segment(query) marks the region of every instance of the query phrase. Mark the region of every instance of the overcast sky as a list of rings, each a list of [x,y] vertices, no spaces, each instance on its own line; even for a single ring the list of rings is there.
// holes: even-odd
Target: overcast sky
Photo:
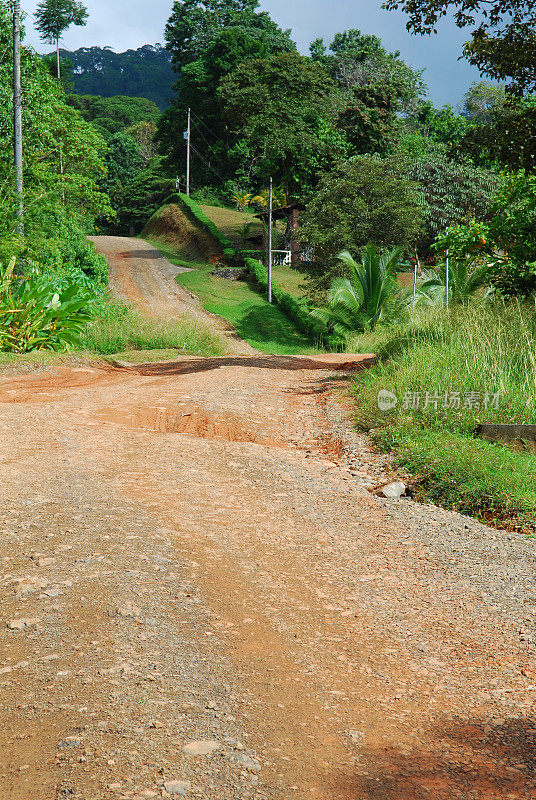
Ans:
[[[320,35],[329,41],[333,33],[350,28],[359,28],[364,32],[379,35],[388,49],[399,50],[407,63],[416,68],[427,68],[424,77],[429,87],[431,97],[437,105],[449,104],[457,106],[471,82],[478,79],[478,72],[462,61],[458,61],[465,35],[451,23],[442,23],[439,35],[431,37],[417,37],[409,35],[405,28],[405,17],[400,13],[381,10],[381,0],[261,0],[262,9],[267,10],[282,28],[292,28],[293,37],[302,52],[307,53],[309,43]],[[90,15],[87,27],[73,28],[66,33],[61,45],[67,49],[94,46],[110,46],[117,52],[163,41],[163,29],[171,9],[173,0],[98,0],[84,0]],[[49,46],[42,44],[33,29],[31,16],[38,0],[22,0],[23,9],[30,15],[27,21],[27,40],[41,52],[50,50]]]

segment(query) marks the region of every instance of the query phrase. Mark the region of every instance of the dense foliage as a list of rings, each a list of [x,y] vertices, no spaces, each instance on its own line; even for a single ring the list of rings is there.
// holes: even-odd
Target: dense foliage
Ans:
[[[110,97],[103,97],[96,95],[71,95],[67,98],[70,105],[77,109],[85,120],[92,123],[105,139],[109,139],[113,135],[140,123],[149,123],[155,126],[160,115],[158,106],[150,100],[140,97],[130,97],[122,95]]]
[[[12,76],[9,60],[0,61],[0,107],[3,124],[0,128],[0,258],[5,259],[6,252],[27,248],[39,250],[39,241],[49,238],[67,214],[81,226],[90,224],[96,214],[110,212],[107,198],[99,186],[105,171],[105,144],[95,129],[84,121],[76,110],[67,105],[63,88],[50,74],[40,58],[31,50],[24,48],[22,54],[22,77],[25,101],[23,116],[26,241],[16,241],[15,202],[13,192]],[[11,32],[7,7],[3,3],[0,7],[0,45],[3,52],[9,52]]]
[[[384,7],[388,9],[401,9],[409,15],[407,26],[411,32],[425,34],[436,33],[438,22],[449,13],[453,14],[457,26],[471,32],[471,38],[463,52],[470,62],[478,67],[481,73],[498,80],[509,80],[512,88],[519,92],[535,91],[536,87],[536,62],[533,57],[536,40],[536,9],[533,3],[522,0],[386,0]]]
[[[379,248],[390,248],[400,245],[411,245],[420,236],[422,221],[422,210],[417,185],[407,177],[405,165],[394,158],[388,160],[373,156],[359,156],[338,165],[322,179],[304,214],[300,234],[302,242],[314,247],[314,262],[307,266],[310,276],[311,290],[315,292],[327,290],[334,277],[345,273],[344,264],[337,258],[342,246],[359,253],[371,242]]]
[[[100,95],[107,98],[122,95],[147,98],[152,101],[161,109],[165,109],[171,101],[174,78],[170,56],[166,49],[158,45],[148,45],[121,53],[115,53],[111,49],[98,47],[81,48],[75,51],[60,50],[61,55],[72,63],[73,69],[72,79],[75,93],[85,95]]]

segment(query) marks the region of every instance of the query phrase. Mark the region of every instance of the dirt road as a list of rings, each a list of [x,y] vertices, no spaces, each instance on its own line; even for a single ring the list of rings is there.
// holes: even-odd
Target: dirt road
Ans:
[[[183,797],[234,800],[513,800],[536,797],[536,679],[534,613],[536,602],[533,542],[489,529],[463,517],[406,500],[382,500],[366,491],[387,468],[349,428],[340,395],[345,385],[334,358],[231,356],[220,359],[189,359],[126,369],[75,367],[0,378],[1,483],[0,782],[2,800],[87,800]]]
[[[203,321],[222,335],[227,344],[228,352],[235,354],[253,354],[258,352],[246,342],[236,336],[231,326],[223,319],[206,311],[192,294],[178,284],[174,279],[179,273],[191,271],[187,268],[173,265],[168,259],[164,258],[154,246],[143,240],[135,238],[106,236],[92,236],[91,239],[99,252],[105,255],[109,264],[110,285],[115,296],[123,300],[134,304],[144,313],[159,317],[187,317]]]

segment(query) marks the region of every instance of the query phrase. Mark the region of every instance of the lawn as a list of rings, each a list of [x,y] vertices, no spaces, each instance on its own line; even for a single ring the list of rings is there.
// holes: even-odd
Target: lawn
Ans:
[[[232,281],[209,275],[214,266],[205,265],[190,272],[179,275],[177,281],[196,295],[207,310],[222,317],[231,323],[240,337],[262,352],[278,354],[306,354],[315,352],[316,348],[312,345],[307,337],[297,331],[294,325],[280,309],[268,303],[252,283],[244,281]]]

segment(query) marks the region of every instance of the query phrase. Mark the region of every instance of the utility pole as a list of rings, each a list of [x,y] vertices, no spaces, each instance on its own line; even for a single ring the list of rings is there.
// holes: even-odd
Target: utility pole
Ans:
[[[273,196],[273,179],[271,176],[270,181],[269,199],[268,238],[268,303],[272,302],[272,238]]]
[[[17,218],[17,232],[19,236],[24,236],[24,213],[23,190],[23,160],[22,137],[22,103],[20,51],[20,0],[13,0],[13,96],[14,118],[14,153],[15,189],[17,204],[16,212]]]
[[[190,194],[190,156],[191,134],[191,110],[192,109],[188,108],[188,114],[187,137],[187,153],[186,176],[186,193],[188,197]]]
[[[449,310],[449,294],[450,288],[449,259],[449,251],[447,248],[446,255],[446,267],[445,284],[445,288],[446,294],[445,301],[446,309]]]

